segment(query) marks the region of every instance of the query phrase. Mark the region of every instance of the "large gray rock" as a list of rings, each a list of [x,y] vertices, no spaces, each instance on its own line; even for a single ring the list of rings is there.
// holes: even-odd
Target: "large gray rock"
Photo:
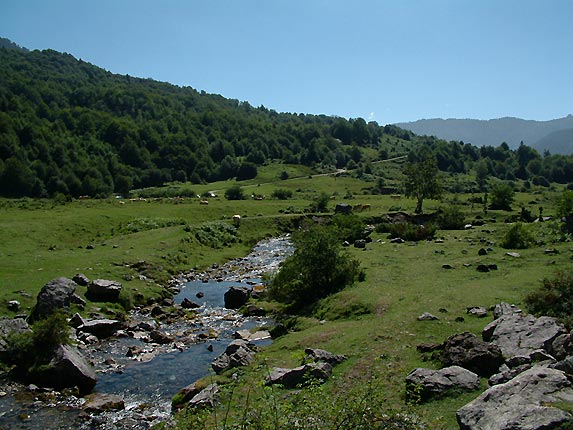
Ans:
[[[232,286],[224,295],[225,308],[230,309],[237,309],[241,307],[246,304],[250,297],[250,289],[243,287],[238,287]]]
[[[228,369],[237,367],[248,366],[254,359],[255,353],[250,344],[244,340],[238,339],[231,342],[227,347],[225,351],[212,362],[212,367],[216,374],[219,374]]]
[[[56,310],[69,308],[73,298],[77,284],[69,278],[61,277],[50,281],[43,286],[37,297],[37,302],[29,317],[30,321],[37,321],[45,318],[53,314]]]
[[[187,405],[191,408],[213,408],[219,400],[220,396],[219,392],[219,388],[217,384],[211,384],[202,390],[191,399]]]
[[[496,373],[504,361],[501,350],[497,345],[484,342],[471,333],[466,332],[449,337],[444,344],[442,356],[442,361],[445,366],[457,365],[476,373],[481,376],[488,377]]]
[[[123,327],[123,323],[117,320],[107,319],[100,319],[96,320],[92,320],[85,322],[77,328],[77,331],[91,334],[95,336],[99,339],[107,338],[113,336],[117,330],[119,330]]]
[[[493,386],[477,398],[457,411],[457,420],[461,430],[542,430],[555,429],[564,424],[573,422],[573,416],[557,407],[558,402],[573,403],[573,393],[572,384],[564,373],[558,370],[540,366],[535,366],[512,379],[507,383]]]
[[[332,372],[332,368],[330,364],[324,362],[310,363],[294,368],[274,368],[266,379],[266,385],[281,385],[285,388],[295,388],[306,384],[313,380],[326,381],[330,376]]]
[[[96,279],[89,283],[87,291],[86,296],[89,300],[99,302],[117,302],[119,298],[120,293],[122,289],[122,284],[116,281],[100,279]]]
[[[43,367],[32,375],[33,382],[39,385],[59,389],[77,387],[81,394],[87,394],[92,390],[97,381],[95,371],[79,351],[77,348],[67,345],[62,345],[55,351],[54,356],[48,365]]]
[[[478,375],[468,370],[458,366],[452,366],[438,370],[421,368],[415,369],[406,376],[406,396],[408,400],[420,401],[424,401],[447,394],[447,392],[453,389],[470,391],[475,390],[479,387],[479,379]]]
[[[542,349],[547,350],[550,346],[554,339],[566,332],[564,326],[558,322],[555,318],[544,316],[537,318],[531,315],[512,314],[508,316],[503,316],[495,320],[483,329],[482,336],[483,340],[499,346],[505,359],[521,356],[527,356],[533,352]]]

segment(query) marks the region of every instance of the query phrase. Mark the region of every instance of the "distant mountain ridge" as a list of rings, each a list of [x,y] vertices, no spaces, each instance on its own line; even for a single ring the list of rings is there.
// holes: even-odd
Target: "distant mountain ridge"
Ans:
[[[573,130],[573,114],[562,118],[546,121],[527,120],[510,117],[488,120],[462,119],[425,119],[413,122],[394,124],[399,127],[413,132],[419,135],[431,135],[447,140],[463,141],[478,146],[488,145],[493,146],[499,146],[502,142],[506,142],[513,149],[517,148],[521,142],[540,151],[548,150],[552,153],[573,154],[573,142],[570,138],[573,132],[553,134],[568,129]]]

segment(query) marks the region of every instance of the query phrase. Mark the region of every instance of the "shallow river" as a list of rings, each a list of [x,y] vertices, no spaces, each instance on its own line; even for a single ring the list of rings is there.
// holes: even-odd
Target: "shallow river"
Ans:
[[[294,250],[289,240],[283,237],[265,240],[258,244],[247,257],[235,260],[208,272],[193,274],[195,279],[182,282],[180,293],[173,298],[178,305],[186,298],[200,305],[197,317],[190,319],[181,319],[169,324],[161,323],[159,330],[176,338],[175,343],[161,347],[151,347],[140,339],[125,336],[111,339],[85,349],[84,353],[94,364],[98,373],[98,382],[94,391],[120,395],[125,401],[126,409],[118,412],[111,412],[89,417],[80,417],[78,406],[82,404],[82,400],[71,397],[56,399],[52,402],[39,401],[33,396],[22,394],[16,397],[8,395],[0,399],[0,429],[51,430],[76,429],[146,429],[159,422],[169,419],[171,412],[171,398],[183,387],[211,373],[211,362],[223,352],[237,330],[268,325],[269,321],[259,317],[246,318],[233,311],[224,308],[224,293],[232,286],[245,286],[259,284],[264,273],[275,269]],[[130,317],[134,321],[151,320],[149,316],[133,312]],[[126,356],[129,348],[138,350],[140,354],[135,358]],[[258,342],[263,345],[271,340]]]

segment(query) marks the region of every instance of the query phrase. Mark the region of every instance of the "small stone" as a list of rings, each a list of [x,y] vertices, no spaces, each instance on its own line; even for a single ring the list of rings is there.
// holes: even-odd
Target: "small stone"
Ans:
[[[426,312],[416,318],[420,321],[428,321],[439,320],[439,318],[431,314],[431,313]]]

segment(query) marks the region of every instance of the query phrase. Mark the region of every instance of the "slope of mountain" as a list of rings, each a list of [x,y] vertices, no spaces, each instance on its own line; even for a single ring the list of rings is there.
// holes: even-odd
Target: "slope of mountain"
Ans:
[[[508,144],[510,148],[517,148],[521,142],[530,146],[556,131],[573,128],[573,114],[566,117],[548,121],[537,121],[514,118],[504,118],[489,120],[459,119],[429,119],[406,123],[397,123],[398,127],[411,131],[419,135],[431,135],[442,139],[462,141],[479,146],[489,145],[497,146],[504,142]],[[552,153],[561,153],[557,149],[552,149],[549,140],[544,142]]]
[[[553,154],[558,154],[573,155],[573,128],[564,129],[556,131],[549,134],[532,145],[540,154],[543,154],[546,150]]]

